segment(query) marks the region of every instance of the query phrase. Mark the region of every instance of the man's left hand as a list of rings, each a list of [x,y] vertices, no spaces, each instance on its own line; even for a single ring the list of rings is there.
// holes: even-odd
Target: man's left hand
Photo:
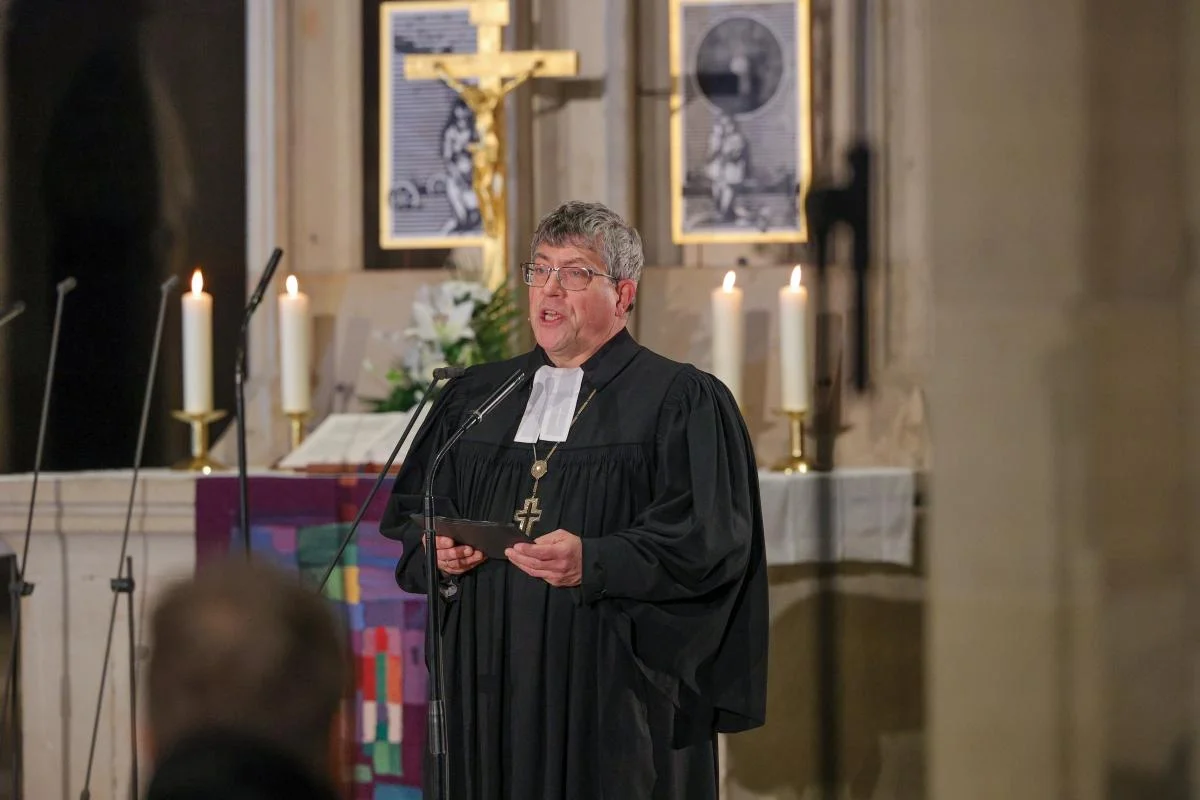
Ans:
[[[539,578],[556,587],[577,587],[582,581],[582,542],[579,536],[559,528],[528,543],[519,543],[507,549],[505,555],[511,563],[532,577]]]

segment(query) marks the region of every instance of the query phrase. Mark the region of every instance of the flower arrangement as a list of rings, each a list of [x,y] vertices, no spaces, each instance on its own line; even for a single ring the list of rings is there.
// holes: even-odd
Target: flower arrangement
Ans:
[[[408,411],[417,405],[429,390],[435,369],[447,366],[467,367],[476,364],[505,359],[512,355],[512,332],[518,313],[507,285],[493,291],[479,282],[454,279],[434,285],[424,285],[418,291],[412,307],[413,325],[403,333],[407,347],[399,363],[387,371],[386,380],[391,388],[387,398],[368,400],[375,412]]]

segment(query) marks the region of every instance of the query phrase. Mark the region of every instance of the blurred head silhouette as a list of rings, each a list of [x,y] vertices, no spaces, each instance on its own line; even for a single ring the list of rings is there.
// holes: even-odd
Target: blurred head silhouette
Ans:
[[[220,796],[232,798],[331,797],[333,738],[350,679],[348,652],[342,626],[328,601],[301,586],[297,576],[256,561],[238,559],[202,568],[196,576],[169,587],[156,606],[152,621],[152,650],[147,679],[149,738],[157,763],[147,798],[195,798]]]

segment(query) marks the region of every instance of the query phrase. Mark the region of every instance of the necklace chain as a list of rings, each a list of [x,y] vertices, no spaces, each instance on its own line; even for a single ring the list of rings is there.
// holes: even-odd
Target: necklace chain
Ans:
[[[531,444],[534,456],[534,461],[530,471],[534,481],[533,496],[536,496],[538,482],[548,471],[548,462],[562,442],[556,442],[547,454],[544,459],[539,459],[537,454],[536,441]],[[575,414],[568,428],[568,435],[570,430],[596,394],[597,390],[593,389]]]
[[[562,442],[556,442],[544,459],[539,459],[537,453],[536,442],[532,442],[531,446],[533,450],[534,461],[529,472],[533,478],[533,487],[530,496],[525,499],[523,507],[519,508],[514,515],[514,521],[518,522],[522,531],[527,537],[532,536],[533,526],[541,518],[542,514],[537,494],[540,479],[548,473],[548,462]],[[568,428],[568,435],[573,426],[597,392],[594,388],[584,402],[576,412]]]

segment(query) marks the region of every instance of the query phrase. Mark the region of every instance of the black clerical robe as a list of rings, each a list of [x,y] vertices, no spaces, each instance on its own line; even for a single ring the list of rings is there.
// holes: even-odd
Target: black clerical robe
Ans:
[[[451,582],[440,623],[444,649],[452,798],[631,799],[650,798],[701,800],[716,797],[715,734],[755,728],[764,722],[768,623],[766,567],[756,465],[750,440],[730,392],[711,375],[654,354],[622,330],[586,363],[580,400],[597,390],[553,455],[537,490],[543,512],[532,537],[563,528],[583,538],[583,578],[579,587],[555,588],[502,560],[489,560]],[[510,523],[531,491],[534,445],[513,441],[531,391],[528,380],[451,449],[435,480],[435,493],[464,518]],[[531,374],[550,360],[537,348],[511,361],[474,367],[448,385],[433,407],[397,476],[381,530],[405,543],[396,578],[407,591],[426,592],[426,567],[417,523],[426,471],[434,453],[481,402],[519,367]],[[538,442],[537,453],[543,459],[554,443]]]

